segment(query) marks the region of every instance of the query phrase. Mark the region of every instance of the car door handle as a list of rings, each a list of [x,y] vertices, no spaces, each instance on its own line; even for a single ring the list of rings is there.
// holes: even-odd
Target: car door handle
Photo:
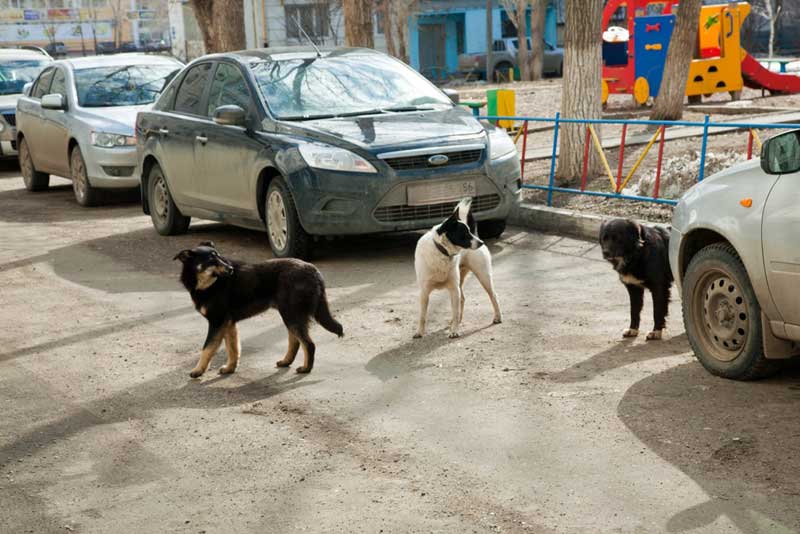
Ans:
[[[158,131],[158,133],[164,136],[168,135],[169,134],[169,130],[165,128],[160,128]]]
[[[202,144],[206,144],[208,140],[209,139],[205,136],[199,135],[194,139]]]

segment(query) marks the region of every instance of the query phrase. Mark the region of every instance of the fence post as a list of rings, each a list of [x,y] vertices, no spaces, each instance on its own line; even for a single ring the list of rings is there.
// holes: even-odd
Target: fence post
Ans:
[[[752,159],[753,139],[753,131],[751,127],[749,130],[748,140],[747,151],[747,160],[748,160]]]
[[[706,155],[709,123],[709,115],[705,115],[704,120],[703,132],[701,149],[700,162],[698,177],[697,181],[699,182],[703,180],[704,176],[704,171]]]
[[[581,191],[585,191],[587,179],[588,171],[589,148],[590,138],[590,134],[589,125],[586,126],[585,144],[584,148],[583,161],[581,181]]]
[[[521,163],[521,179],[524,183],[524,177],[525,177],[524,173],[526,153],[528,132],[528,121],[524,121],[523,130],[523,141]]]
[[[660,183],[660,178],[662,169],[663,153],[664,144],[665,136],[665,126],[661,125],[661,131],[660,142],[658,155],[657,166],[654,189],[654,198],[657,199],[659,195]]]
[[[548,186],[547,205],[552,206],[553,191],[555,176],[555,168],[557,156],[558,139],[560,120],[560,112],[557,112],[555,116],[554,131],[553,144],[551,158],[551,163]]]
[[[615,193],[619,193],[622,176],[624,157],[625,141],[626,137],[627,123],[624,123],[622,129],[620,145],[619,161],[618,168],[618,172]]]

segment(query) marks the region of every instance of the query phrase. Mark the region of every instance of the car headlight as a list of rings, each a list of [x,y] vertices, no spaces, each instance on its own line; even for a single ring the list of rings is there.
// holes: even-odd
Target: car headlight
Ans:
[[[308,165],[313,168],[347,172],[372,173],[377,172],[373,165],[360,156],[347,150],[328,145],[314,144],[300,144],[299,149],[300,153]]]
[[[495,160],[516,152],[516,146],[504,129],[500,128],[495,128],[489,132],[490,158],[491,160]]]
[[[127,146],[135,146],[136,140],[134,136],[129,136],[117,134],[101,132],[91,132],[90,136],[92,145],[105,148],[111,148]]]

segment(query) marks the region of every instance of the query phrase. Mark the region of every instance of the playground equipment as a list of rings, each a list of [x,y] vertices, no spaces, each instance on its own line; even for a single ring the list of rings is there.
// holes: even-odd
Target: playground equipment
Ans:
[[[680,0],[609,0],[603,12],[603,28],[609,29],[604,33],[602,99],[604,105],[611,94],[632,94],[636,103],[642,105],[659,92],[669,44],[675,23],[674,9],[678,7]],[[740,46],[741,25],[751,10],[747,2],[731,2],[723,4],[702,6],[698,27],[698,40],[695,57],[691,62],[686,88],[690,103],[698,103],[703,96],[719,92],[728,92],[734,100],[738,99],[743,86],[766,89],[774,93],[800,92],[800,77],[770,72]],[[627,28],[613,30],[607,26],[615,13],[622,7]],[[620,40],[618,36],[625,36],[626,29],[628,40]]]

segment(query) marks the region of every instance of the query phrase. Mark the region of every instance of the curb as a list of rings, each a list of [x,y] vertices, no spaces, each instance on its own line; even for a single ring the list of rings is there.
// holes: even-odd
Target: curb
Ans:
[[[589,241],[597,241],[602,222],[619,218],[614,216],[604,216],[584,213],[579,211],[549,207],[542,205],[527,203],[521,203],[508,219],[511,224],[539,232],[562,235]],[[662,226],[669,229],[669,225],[644,221],[637,221],[650,226]]]

